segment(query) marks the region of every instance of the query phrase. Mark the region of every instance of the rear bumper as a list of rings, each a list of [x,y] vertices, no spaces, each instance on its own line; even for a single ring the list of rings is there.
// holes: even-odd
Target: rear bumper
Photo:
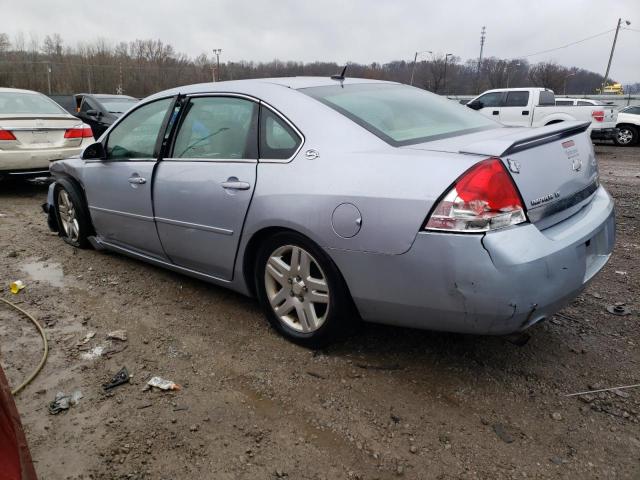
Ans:
[[[482,235],[467,235],[427,232],[419,232],[411,249],[403,255],[390,255],[328,250],[343,274],[362,318],[369,321],[419,328],[477,334],[507,334],[523,330],[558,311],[575,297],[607,262],[613,249],[615,238],[614,204],[607,192],[601,186],[589,204],[570,218],[542,232],[532,223]]]
[[[591,139],[596,140],[612,140],[616,137],[617,133],[617,128],[605,128],[601,129],[591,129]]]
[[[88,143],[83,142],[80,146],[68,148],[63,148],[40,150],[34,150],[14,151],[12,150],[0,151],[0,174],[18,173],[22,171],[48,171],[50,161],[59,160],[80,154],[82,150]]]

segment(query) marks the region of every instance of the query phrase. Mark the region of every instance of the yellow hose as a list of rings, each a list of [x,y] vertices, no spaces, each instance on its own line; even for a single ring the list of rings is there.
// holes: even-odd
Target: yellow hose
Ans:
[[[20,312],[32,321],[38,330],[42,338],[44,350],[42,358],[37,367],[25,381],[10,392],[15,396],[24,388],[37,376],[47,360],[48,354],[48,344],[45,333],[41,326],[35,318],[27,312],[11,302],[0,297],[0,300]]]

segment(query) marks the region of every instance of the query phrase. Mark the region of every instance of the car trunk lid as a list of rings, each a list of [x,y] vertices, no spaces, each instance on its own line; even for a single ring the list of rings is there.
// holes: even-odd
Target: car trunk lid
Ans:
[[[10,131],[16,140],[4,140],[0,142],[0,150],[37,150],[80,146],[83,138],[65,138],[65,130],[76,127],[80,128],[82,124],[80,120],[72,116],[60,115],[42,115],[38,116],[28,115],[0,115],[0,129]]]
[[[481,158],[499,157],[510,173],[524,201],[529,220],[542,228],[549,227],[574,213],[589,201],[598,186],[598,169],[592,144],[586,132],[590,123],[566,122],[536,129],[526,128],[508,128],[492,130],[425,143],[404,148],[445,151],[477,155]]]

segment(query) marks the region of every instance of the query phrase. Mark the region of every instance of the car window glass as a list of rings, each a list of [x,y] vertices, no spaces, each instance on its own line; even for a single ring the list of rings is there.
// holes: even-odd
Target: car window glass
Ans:
[[[107,143],[107,159],[115,159],[154,158],[154,150],[159,131],[161,127],[168,108],[172,102],[173,98],[167,98],[150,103],[135,110],[121,121],[110,133]]]
[[[45,96],[37,93],[7,92],[0,92],[0,114],[68,114],[65,110],[52,100]]]
[[[501,106],[503,94],[502,92],[492,92],[483,95],[477,100],[482,103],[483,108],[488,107],[496,107]]]
[[[625,111],[627,112],[624,113],[639,114],[640,114],[640,107],[632,107]]]
[[[174,145],[172,158],[207,159],[249,159],[257,157],[256,152],[257,136],[255,125],[257,114],[257,104],[249,100],[231,97],[204,97],[192,99],[186,108],[186,113],[180,124]]]
[[[301,141],[300,137],[296,134],[294,130],[275,114],[268,109],[263,107],[261,111],[260,126],[260,159],[288,159],[295,153]]]
[[[95,109],[92,105],[91,107],[89,100],[87,98],[83,98],[81,106],[80,111],[86,113],[88,110]]]
[[[578,101],[577,104],[579,106],[593,106],[596,104],[590,103],[592,102],[582,101]]]
[[[529,91],[511,91],[507,93],[505,104],[504,106],[511,107],[520,107],[527,106],[529,98]]]
[[[555,96],[553,92],[544,90],[546,91],[540,91],[539,100],[539,105],[542,106],[553,106],[556,104],[555,101]]]
[[[571,106],[573,105],[573,101],[569,100],[556,100],[555,103],[556,106]]]

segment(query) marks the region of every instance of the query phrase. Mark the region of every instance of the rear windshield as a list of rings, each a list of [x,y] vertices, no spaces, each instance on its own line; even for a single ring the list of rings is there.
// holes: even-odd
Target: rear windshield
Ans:
[[[137,99],[107,98],[98,98],[98,99],[109,113],[121,114],[129,110],[131,107],[139,102]]]
[[[445,98],[414,87],[394,84],[358,84],[342,85],[337,84],[329,86],[305,88],[299,90],[342,114],[393,146],[409,145],[487,129],[498,128],[500,125],[476,112]]]
[[[63,114],[68,115],[68,112],[46,96],[35,93],[5,92],[0,92],[0,114]]]

